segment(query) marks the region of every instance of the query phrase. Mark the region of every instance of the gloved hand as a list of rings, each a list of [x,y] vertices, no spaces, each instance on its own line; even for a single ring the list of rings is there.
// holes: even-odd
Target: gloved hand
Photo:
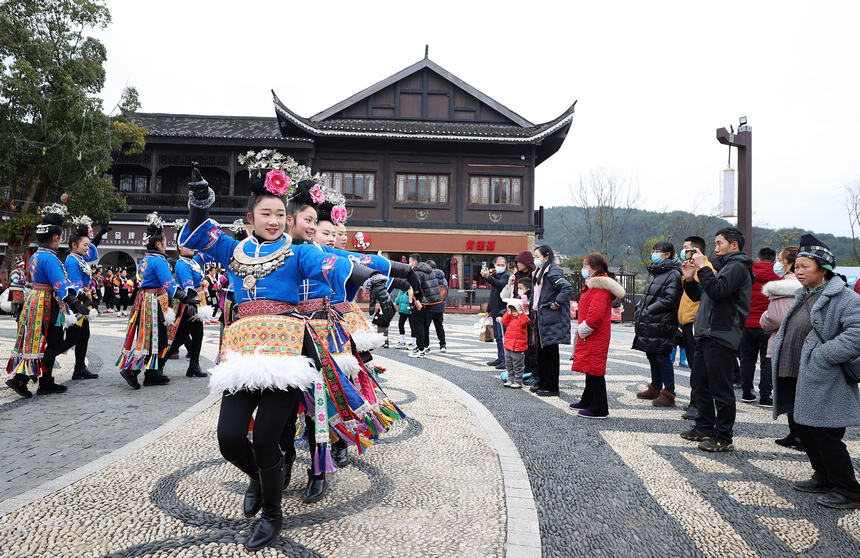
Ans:
[[[98,246],[103,238],[108,232],[112,230],[112,227],[106,225],[102,225],[98,233],[94,237],[91,241],[91,245]]]
[[[89,314],[89,308],[76,299],[73,299],[67,306],[73,313],[79,316],[85,316]]]
[[[197,305],[195,299],[195,303],[187,303],[185,307],[184,313],[185,317],[190,320],[194,320],[198,313]]]
[[[189,189],[197,200],[204,200],[208,198],[210,189],[207,181],[203,177],[198,167],[198,163],[194,162],[192,166],[191,180],[188,185]]]
[[[380,306],[381,318],[381,322],[389,323],[395,314],[395,308],[392,302],[386,287],[386,278],[379,274],[380,280],[371,281],[371,298],[375,298],[378,302]]]
[[[82,304],[88,308],[88,309],[94,307],[92,302],[83,290],[78,292],[77,296],[77,300]]]
[[[579,337],[584,340],[593,333],[594,329],[588,326],[584,319],[577,327],[577,332]]]

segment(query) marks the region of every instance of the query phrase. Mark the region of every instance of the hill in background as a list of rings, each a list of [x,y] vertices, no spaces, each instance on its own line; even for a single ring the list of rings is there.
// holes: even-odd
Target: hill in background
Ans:
[[[545,238],[536,242],[548,244],[558,253],[571,257],[581,257],[592,251],[589,238],[594,238],[594,251],[606,251],[612,266],[629,266],[632,271],[642,271],[650,261],[650,251],[655,241],[668,239],[678,250],[686,237],[692,235],[702,236],[708,244],[708,251],[712,253],[714,234],[720,227],[733,225],[729,221],[716,217],[681,211],[659,212],[632,209],[625,225],[619,235],[620,222],[615,227],[603,226],[603,242],[594,218],[592,218],[592,235],[589,234],[584,211],[581,207],[564,206],[545,209]],[[777,250],[786,245],[796,244],[801,234],[811,233],[824,242],[833,250],[840,265],[857,265],[851,238],[801,229],[772,229],[753,226],[753,255],[763,246],[769,246]],[[625,209],[616,209],[616,217],[623,219]]]

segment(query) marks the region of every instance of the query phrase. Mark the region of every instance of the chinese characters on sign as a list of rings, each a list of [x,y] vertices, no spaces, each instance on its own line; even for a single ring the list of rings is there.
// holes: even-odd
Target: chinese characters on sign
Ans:
[[[496,242],[493,240],[483,241],[485,240],[468,240],[466,243],[466,250],[473,251],[494,251]]]

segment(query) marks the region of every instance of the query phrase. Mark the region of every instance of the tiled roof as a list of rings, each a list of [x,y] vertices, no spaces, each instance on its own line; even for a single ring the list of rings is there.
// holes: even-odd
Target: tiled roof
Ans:
[[[137,113],[130,118],[138,124],[148,129],[148,135],[152,136],[251,139],[263,139],[309,141],[307,138],[295,138],[283,137],[279,128],[277,117],[219,116],[154,113]]]
[[[314,136],[323,137],[377,137],[384,138],[477,141],[505,143],[535,143],[571,124],[576,102],[555,119],[545,123],[527,127],[473,122],[422,121],[385,119],[329,119],[317,121],[301,117],[286,107],[273,92],[275,106],[282,130],[285,134],[295,130]]]

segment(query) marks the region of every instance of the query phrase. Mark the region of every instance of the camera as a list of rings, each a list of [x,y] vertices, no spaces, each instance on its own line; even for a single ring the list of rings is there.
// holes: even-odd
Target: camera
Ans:
[[[681,261],[690,261],[692,260],[694,255],[695,255],[695,250],[693,249],[682,249],[679,254]]]

